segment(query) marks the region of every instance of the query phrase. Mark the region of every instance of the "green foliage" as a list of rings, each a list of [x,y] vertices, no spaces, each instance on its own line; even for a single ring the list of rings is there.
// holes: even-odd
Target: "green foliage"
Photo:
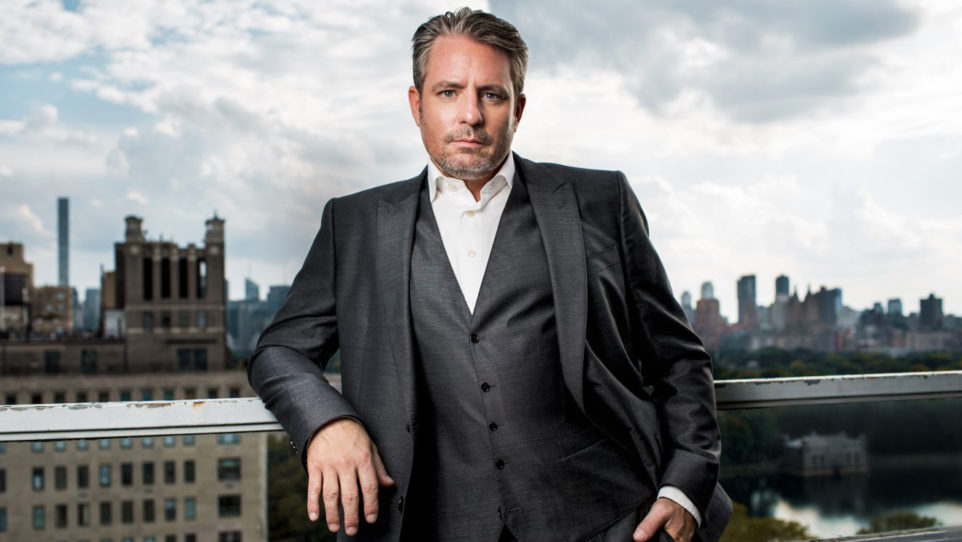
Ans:
[[[868,527],[859,530],[857,534],[864,534],[916,529],[931,527],[939,525],[938,519],[920,515],[910,511],[897,511],[873,517]]]
[[[298,456],[293,453],[285,436],[270,435],[268,439],[268,514],[270,541],[331,542],[337,538],[328,531],[323,521],[311,522],[307,518],[306,507],[307,479]]]
[[[722,537],[720,542],[770,542],[807,539],[811,537],[804,525],[794,521],[787,521],[774,518],[753,518],[748,516],[746,506],[733,501],[733,513],[730,521]]]
[[[891,357],[885,354],[869,352],[843,352],[829,353],[800,349],[789,351],[772,348],[768,348],[750,352],[725,352],[717,361],[715,367],[716,379],[769,378],[826,375],[888,373],[962,370],[962,353],[936,352],[924,352],[912,353],[902,357]],[[746,365],[753,361],[752,367]]]

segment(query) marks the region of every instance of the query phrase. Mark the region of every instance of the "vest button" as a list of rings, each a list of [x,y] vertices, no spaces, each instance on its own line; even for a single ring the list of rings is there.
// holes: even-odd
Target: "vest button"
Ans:
[[[488,427],[490,431],[497,431],[498,427],[498,424],[491,422]]]
[[[487,382],[485,382],[481,384],[481,390],[486,393],[490,391],[491,387]]]
[[[399,512],[403,512],[404,502],[404,498],[402,497],[400,497],[398,501],[398,510]]]
[[[478,343],[479,341],[480,340],[478,335],[474,333],[473,333],[470,335],[470,339],[472,343]]]
[[[495,462],[495,467],[499,470],[500,470],[504,469],[505,465],[504,461],[498,458]]]

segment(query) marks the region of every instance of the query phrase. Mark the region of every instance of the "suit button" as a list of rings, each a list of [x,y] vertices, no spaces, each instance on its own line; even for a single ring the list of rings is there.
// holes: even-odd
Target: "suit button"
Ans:
[[[470,335],[470,339],[472,343],[478,343],[479,341],[480,340],[478,335],[474,333],[473,333]]]
[[[491,422],[488,427],[490,431],[497,431],[498,427],[498,424]]]
[[[498,458],[495,462],[495,467],[499,470],[500,470],[504,469],[505,465],[504,461]]]
[[[403,512],[404,502],[404,498],[402,497],[400,497],[398,501],[398,510],[399,512]]]
[[[406,424],[405,427],[406,431],[409,433],[411,433],[411,426],[410,424]]]
[[[485,382],[481,384],[481,390],[486,393],[490,391],[491,387],[487,382]]]

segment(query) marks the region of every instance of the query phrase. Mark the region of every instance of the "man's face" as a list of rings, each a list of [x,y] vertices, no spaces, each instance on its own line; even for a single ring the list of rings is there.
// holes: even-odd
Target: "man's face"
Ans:
[[[494,176],[510,150],[511,142],[525,104],[525,95],[515,96],[510,74],[510,64],[507,54],[493,47],[459,36],[442,36],[435,41],[430,50],[421,93],[413,85],[409,90],[409,98],[412,114],[421,131],[422,139],[429,156],[445,175],[468,181],[487,181]]]

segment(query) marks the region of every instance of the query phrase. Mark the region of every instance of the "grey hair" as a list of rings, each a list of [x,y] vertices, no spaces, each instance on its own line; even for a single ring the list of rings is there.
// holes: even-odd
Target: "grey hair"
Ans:
[[[509,59],[512,83],[516,97],[523,92],[524,80],[526,73],[528,56],[527,47],[516,28],[506,21],[483,11],[463,7],[454,12],[448,12],[433,17],[418,27],[412,38],[413,76],[415,87],[419,93],[423,92],[423,85],[429,53],[435,40],[442,36],[463,36],[480,43],[492,46],[506,53]]]

